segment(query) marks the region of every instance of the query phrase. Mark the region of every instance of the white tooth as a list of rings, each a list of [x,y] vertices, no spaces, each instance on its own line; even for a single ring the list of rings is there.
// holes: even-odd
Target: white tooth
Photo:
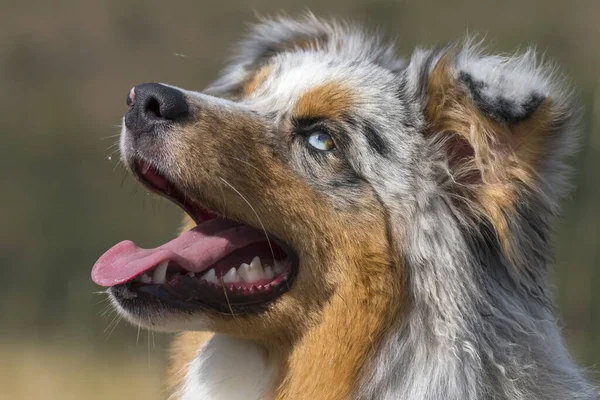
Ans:
[[[202,279],[210,283],[218,284],[220,282],[219,281],[216,276],[215,270],[214,269],[210,269],[207,273],[202,276]]]
[[[251,262],[250,265],[252,268],[260,268],[262,271],[262,265],[259,257],[257,256],[255,256]]]
[[[275,275],[273,271],[271,266],[265,266],[263,270],[264,270],[264,274],[266,279],[272,279]]]
[[[186,274],[188,277],[195,278],[195,273],[193,272],[189,272]]]
[[[139,278],[142,283],[149,284],[152,282],[152,278],[146,273],[143,273]]]
[[[241,264],[239,273],[242,277],[247,283],[253,283],[257,281],[265,278],[264,272],[259,257],[255,257],[250,264],[251,265],[245,264]]]
[[[241,281],[240,277],[237,272],[236,268],[231,268],[222,278],[224,283],[236,283]]]
[[[143,162],[141,173],[142,171],[142,174],[146,174],[149,170],[151,166],[151,164],[147,162]]]
[[[166,273],[168,268],[169,260],[164,260],[166,261],[161,262],[154,270],[152,278],[154,284],[161,284],[165,283]]]

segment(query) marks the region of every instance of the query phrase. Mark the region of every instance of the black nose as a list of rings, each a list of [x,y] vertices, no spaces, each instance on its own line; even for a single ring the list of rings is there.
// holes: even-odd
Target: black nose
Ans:
[[[183,120],[189,116],[189,107],[184,95],[180,90],[156,83],[145,83],[136,86],[130,90],[127,99],[127,103],[131,108],[127,113],[125,117],[125,124],[128,129],[138,133],[147,133],[166,124]]]

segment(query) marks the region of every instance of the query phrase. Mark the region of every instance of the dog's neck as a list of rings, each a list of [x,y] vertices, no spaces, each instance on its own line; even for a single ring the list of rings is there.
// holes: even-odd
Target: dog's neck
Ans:
[[[276,364],[268,355],[264,348],[252,340],[242,339],[222,334],[215,334],[199,348],[196,355],[187,367],[187,372],[178,393],[175,394],[176,398],[183,400],[259,400],[272,398],[273,392],[278,374]]]
[[[407,288],[411,294],[411,311],[402,319],[401,327],[386,338],[371,366],[365,370],[368,374],[358,388],[357,398],[390,400],[451,399],[472,400],[484,398],[505,399],[588,399],[596,398],[579,371],[570,360],[551,310],[545,275],[546,264],[550,249],[545,232],[540,232],[539,227],[547,223],[548,216],[541,212],[533,215],[531,210],[522,210],[511,222],[511,233],[516,239],[512,261],[505,256],[497,238],[482,225],[477,233],[456,223],[449,201],[438,197],[427,204],[427,212],[416,212],[414,220],[407,224],[411,239],[405,252],[409,278]],[[434,212],[436,225],[430,223]]]

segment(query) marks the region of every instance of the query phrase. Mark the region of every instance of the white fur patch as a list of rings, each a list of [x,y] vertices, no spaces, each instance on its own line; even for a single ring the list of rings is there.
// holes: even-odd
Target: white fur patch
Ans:
[[[220,334],[215,334],[199,351],[197,356],[191,363],[182,388],[178,394],[182,400],[266,400],[272,398],[277,371],[273,362],[268,359],[265,350],[253,341]]]

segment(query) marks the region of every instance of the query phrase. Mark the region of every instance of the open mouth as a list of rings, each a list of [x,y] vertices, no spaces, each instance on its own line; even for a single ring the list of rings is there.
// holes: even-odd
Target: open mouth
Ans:
[[[297,270],[297,256],[291,249],[272,235],[243,223],[220,217],[188,197],[150,163],[137,158],[132,164],[132,169],[137,178],[151,190],[167,198],[177,204],[193,218],[197,226],[171,241],[153,249],[142,249],[130,241],[124,241],[109,249],[95,264],[92,271],[92,278],[98,285],[110,287],[111,292],[124,308],[137,311],[141,306],[166,307],[187,311],[209,310],[221,313],[234,313],[259,311],[288,290]]]

